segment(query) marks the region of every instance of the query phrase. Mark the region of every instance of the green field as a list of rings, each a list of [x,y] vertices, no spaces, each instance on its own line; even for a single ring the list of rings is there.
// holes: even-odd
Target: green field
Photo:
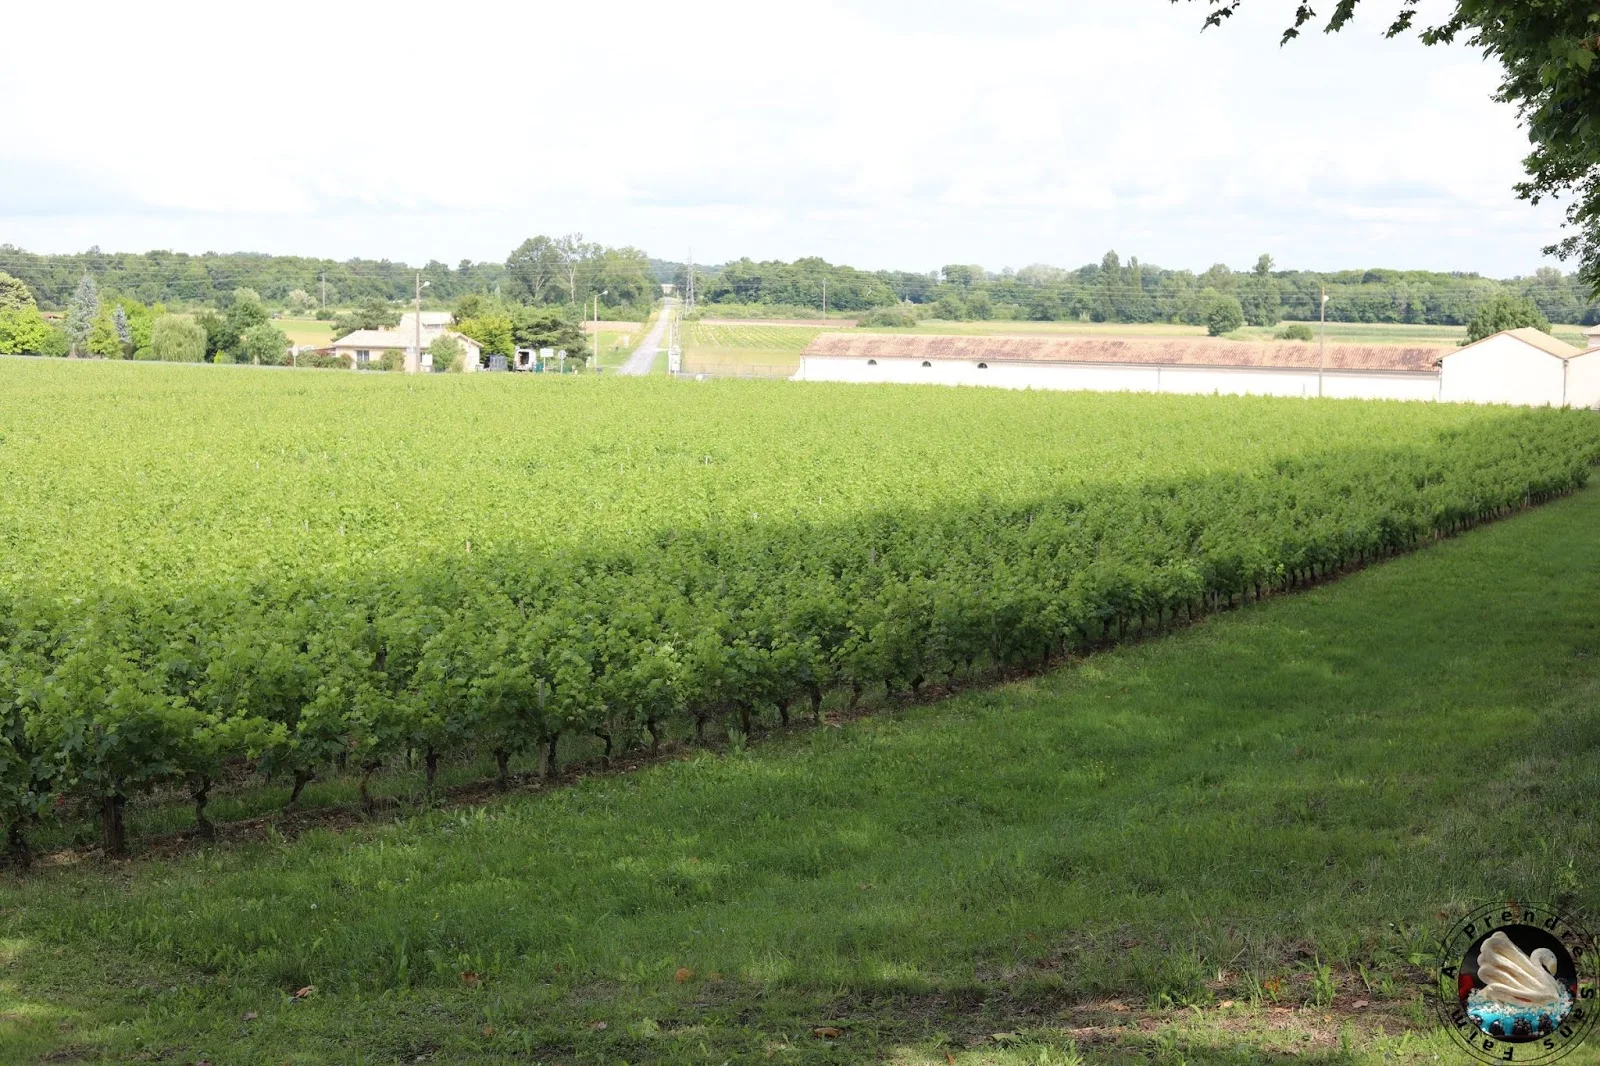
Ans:
[[[332,323],[311,318],[286,317],[273,320],[273,324],[287,335],[291,345],[324,347],[336,340]]]
[[[5,1061],[288,1063],[369,1062],[758,1062],[1029,1066],[1080,1062],[1237,1064],[1295,1055],[1336,1064],[1462,1061],[1436,1028],[1421,980],[1441,917],[1510,894],[1600,908],[1600,808],[1592,788],[1597,728],[1600,491],[1591,491],[1323,588],[1226,615],[1163,640],[1102,654],[1044,677],[650,769],[455,810],[400,812],[347,827],[114,867],[64,866],[0,888],[0,1057]]]
[[[1586,903],[1594,830],[1582,765],[1544,758],[1593,746],[1582,710],[1594,696],[1594,492],[1442,546],[1436,541],[1578,489],[1600,456],[1600,420],[1587,412],[1441,405],[517,375],[327,375],[258,368],[0,358],[0,816],[13,858],[30,842],[43,860],[0,888],[0,1059],[239,1061],[734,1061],[1055,1061],[1073,1028],[1098,1032],[1128,1014],[1127,1056],[1158,1055],[1304,1005],[1306,1038],[1330,1045],[1357,992],[1396,1030],[1425,1024],[1414,997],[1420,920],[1475,898],[1526,890]],[[1425,1055],[1428,1042],[1374,1043],[1364,1028],[1346,1053]],[[995,692],[982,686],[1070,660],[1068,671]],[[1496,763],[1489,754],[1544,730],[1550,740]],[[1380,561],[1345,586],[1283,596]]]

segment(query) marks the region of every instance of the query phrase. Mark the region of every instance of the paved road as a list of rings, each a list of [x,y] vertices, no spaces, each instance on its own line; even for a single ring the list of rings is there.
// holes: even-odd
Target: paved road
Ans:
[[[616,372],[622,375],[639,376],[648,375],[657,357],[663,349],[662,344],[669,320],[669,316],[674,313],[675,305],[671,300],[664,305],[662,312],[649,332],[625,363],[620,366]]]

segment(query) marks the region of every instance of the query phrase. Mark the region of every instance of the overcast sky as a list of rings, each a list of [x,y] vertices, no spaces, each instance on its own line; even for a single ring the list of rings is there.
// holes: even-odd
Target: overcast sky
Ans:
[[[7,13],[8,36],[49,46],[8,48],[0,59],[0,98],[10,101],[0,149],[0,240],[38,251],[242,250],[420,261],[500,260],[528,234],[573,232],[673,259],[824,257],[866,268],[930,269],[944,263],[1081,265],[1109,249],[1169,267],[1248,266],[1265,250],[1284,268],[1401,267],[1531,273],[1559,228],[1558,208],[1520,203],[1511,191],[1528,145],[1511,109],[1490,101],[1498,70],[1471,51],[1380,38],[1394,0],[1367,0],[1353,29],[1277,47],[1292,0],[1252,0],[1226,30],[1201,32],[1202,5],[1161,0],[811,0],[801,3],[700,0],[695,5],[287,0],[271,5],[80,0],[64,28],[59,6],[23,2]]]

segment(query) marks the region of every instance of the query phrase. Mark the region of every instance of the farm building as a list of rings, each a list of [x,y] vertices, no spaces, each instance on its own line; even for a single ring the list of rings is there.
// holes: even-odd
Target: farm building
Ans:
[[[942,336],[871,334],[821,334],[804,350],[796,380],[856,382],[927,383],[1069,390],[1424,400],[1600,406],[1600,348],[1582,352],[1537,331],[1517,329],[1460,349],[1425,346],[1330,344],[1231,341],[1213,338],[1127,338],[1052,336]],[[1564,392],[1559,381],[1563,373],[1569,378]]]
[[[405,369],[409,372],[430,368],[432,361],[425,350],[432,341],[443,335],[453,336],[465,350],[464,370],[470,372],[481,369],[481,346],[469,337],[442,327],[430,330],[425,311],[422,331],[420,359],[415,358],[417,351],[414,315],[403,316],[401,326],[393,330],[357,330],[335,341],[331,348],[333,354],[348,361],[353,369],[361,369],[379,361],[386,352],[399,351],[403,357]],[[448,326],[450,317],[446,312],[443,317]]]
[[[1447,402],[1502,403],[1535,406],[1560,406],[1593,407],[1600,405],[1600,349],[1595,348],[1596,330],[1589,334],[1591,348],[1579,350],[1536,329],[1524,328],[1502,332],[1443,355],[1440,398]]]

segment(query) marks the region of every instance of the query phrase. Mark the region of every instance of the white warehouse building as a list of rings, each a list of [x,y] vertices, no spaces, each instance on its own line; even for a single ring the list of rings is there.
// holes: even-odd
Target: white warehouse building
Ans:
[[[1589,349],[1580,350],[1533,329],[1510,330],[1458,349],[1421,346],[1249,342],[1207,338],[1074,337],[1061,335],[949,336],[843,333],[819,335],[803,353],[796,381],[919,383],[1069,390],[1384,399],[1600,407],[1600,327],[1591,330]]]

